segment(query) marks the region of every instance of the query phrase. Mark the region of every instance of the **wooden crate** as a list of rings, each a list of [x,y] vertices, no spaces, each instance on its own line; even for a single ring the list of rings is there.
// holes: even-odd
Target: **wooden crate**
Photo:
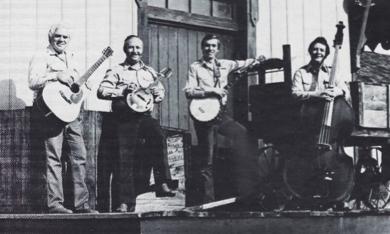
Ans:
[[[355,112],[355,117],[357,126],[364,128],[379,129],[390,129],[389,106],[389,84],[377,84],[358,82],[351,82],[351,93],[353,108]]]

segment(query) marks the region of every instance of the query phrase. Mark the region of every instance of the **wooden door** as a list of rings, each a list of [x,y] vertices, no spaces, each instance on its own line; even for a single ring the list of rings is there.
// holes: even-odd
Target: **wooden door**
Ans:
[[[190,129],[190,120],[188,110],[187,100],[184,94],[183,89],[185,85],[188,73],[188,69],[190,64],[202,57],[200,45],[201,40],[207,32],[200,30],[155,24],[150,24],[149,30],[150,44],[150,55],[149,60],[151,66],[160,70],[164,67],[169,67],[173,69],[173,74],[171,78],[163,81],[164,86],[166,89],[166,97],[157,110],[160,121],[163,126],[188,130]],[[223,34],[217,34],[221,39],[223,46],[219,54],[218,58],[233,58],[235,41],[233,35]]]
[[[155,115],[160,118],[160,123],[165,127],[176,128],[184,130],[189,130],[193,133],[191,122],[188,111],[188,103],[183,91],[187,77],[189,65],[202,57],[200,43],[203,37],[208,33],[216,34],[221,40],[221,48],[218,58],[231,59],[237,57],[236,45],[239,38],[239,28],[236,17],[236,4],[225,0],[204,0],[200,1],[188,0],[172,1],[174,0],[152,0],[148,2],[147,12],[148,24],[147,22],[148,52],[148,61],[151,66],[157,69],[161,69],[168,66],[173,69],[173,76],[167,80],[163,81],[166,91],[166,97],[157,109]],[[233,111],[232,101],[230,101],[228,109],[229,113]],[[228,97],[232,99],[233,94]]]

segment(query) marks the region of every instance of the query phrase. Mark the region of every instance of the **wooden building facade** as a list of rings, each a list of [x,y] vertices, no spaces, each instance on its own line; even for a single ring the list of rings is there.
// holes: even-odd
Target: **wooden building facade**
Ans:
[[[192,144],[196,145],[196,139],[187,109],[187,101],[182,90],[184,86],[189,64],[201,57],[200,42],[205,33],[214,33],[221,37],[222,45],[220,58],[240,59],[262,55],[269,57],[282,57],[282,44],[291,44],[292,64],[293,71],[309,60],[307,50],[309,44],[316,36],[325,36],[332,45],[336,23],[343,20],[346,25],[344,43],[341,55],[342,73],[350,78],[349,40],[348,35],[348,18],[343,6],[343,0],[246,0],[242,1],[226,0],[59,0],[2,0],[0,4],[0,45],[2,53],[0,63],[0,212],[31,212],[34,198],[28,196],[31,186],[38,186],[42,179],[37,177],[34,161],[36,156],[31,149],[30,116],[32,101],[32,92],[28,89],[27,78],[27,70],[29,61],[34,52],[44,49],[47,44],[47,33],[51,24],[63,21],[73,27],[73,34],[70,49],[77,52],[80,70],[84,71],[96,61],[105,47],[111,46],[115,54],[99,68],[90,78],[93,87],[85,102],[83,114],[85,129],[84,133],[88,152],[88,181],[91,191],[96,191],[96,158],[100,135],[101,113],[110,111],[110,102],[96,99],[97,86],[103,77],[106,69],[124,60],[125,56],[122,51],[123,39],[130,34],[139,34],[145,43],[144,60],[158,70],[169,65],[174,72],[170,79],[163,81],[167,91],[166,98],[154,113],[164,127],[190,132],[192,136]],[[239,83],[230,103],[229,110],[237,120],[244,122],[248,120],[248,84],[258,83],[257,76]],[[271,76],[267,79],[268,83],[281,81],[280,77]],[[91,204],[95,206],[95,193],[91,192]]]

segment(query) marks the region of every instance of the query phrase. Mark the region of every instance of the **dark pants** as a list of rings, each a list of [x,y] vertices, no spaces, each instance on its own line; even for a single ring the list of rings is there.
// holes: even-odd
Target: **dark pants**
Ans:
[[[86,176],[86,150],[82,134],[82,128],[81,119],[77,119],[69,124],[62,123],[54,118],[44,118],[34,103],[33,112],[33,124],[35,130],[39,132],[39,140],[43,142],[42,146],[46,156],[46,168],[45,172],[47,195],[47,208],[63,206],[64,200],[62,169],[62,156],[69,160],[70,171],[72,179],[74,204],[75,209],[82,209],[88,203],[89,194],[85,180]]]
[[[154,119],[148,114],[128,114],[106,113],[103,120],[102,134],[98,159],[98,196],[99,208],[103,211],[108,211],[110,175],[112,174],[112,199],[114,208],[123,202],[130,206],[135,205],[136,200],[136,196],[144,190],[148,185],[152,167],[156,186],[169,182],[171,179],[167,157],[167,146],[166,139],[160,126],[158,120]],[[144,149],[141,159],[140,146]],[[151,168],[146,171],[145,168]]]
[[[214,187],[213,164],[215,157],[215,147],[217,134],[227,137],[230,141],[233,154],[229,160],[232,164],[232,171],[225,172],[231,174],[233,183],[231,189],[236,192],[238,196],[243,197],[251,196],[256,194],[258,187],[260,183],[257,163],[257,148],[256,141],[250,137],[246,128],[227,115],[223,115],[220,121],[204,123],[196,121],[194,121],[194,125],[196,132],[200,149],[199,155],[196,155],[193,160],[197,160],[199,165],[198,172],[199,183],[202,195],[202,202],[205,203],[215,201]]]

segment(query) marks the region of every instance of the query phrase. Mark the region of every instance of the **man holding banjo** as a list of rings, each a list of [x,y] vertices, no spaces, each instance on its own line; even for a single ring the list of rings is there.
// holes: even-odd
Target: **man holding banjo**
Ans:
[[[107,113],[103,120],[102,136],[99,153],[99,162],[103,170],[107,171],[112,170],[113,176],[113,191],[118,193],[112,195],[118,198],[118,204],[113,205],[117,212],[134,212],[138,185],[135,180],[136,173],[139,168],[135,168],[136,156],[136,148],[140,141],[144,141],[145,147],[148,151],[144,160],[152,166],[156,185],[156,196],[176,196],[169,187],[171,179],[167,158],[167,151],[166,140],[158,121],[150,116],[154,104],[162,101],[164,97],[164,88],[159,79],[170,77],[170,68],[158,73],[152,68],[145,65],[141,59],[143,52],[143,42],[138,36],[130,35],[125,39],[123,48],[126,58],[124,62],[108,70],[97,92],[98,98],[112,100],[112,113]],[[103,189],[109,187],[109,179],[104,177],[110,174],[100,177],[101,182],[108,182],[103,185],[97,186]],[[109,197],[100,190],[100,197]],[[150,170],[145,176],[149,177],[144,181],[149,182]]]
[[[249,68],[265,59],[262,55],[258,60],[250,59],[238,61],[219,59],[216,58],[221,45],[220,41],[216,35],[208,34],[202,39],[201,46],[203,57],[190,65],[187,82],[184,91],[187,97],[190,101],[190,113],[194,121],[194,125],[197,136],[200,149],[198,161],[200,166],[197,171],[200,180],[202,197],[202,202],[207,203],[215,200],[214,192],[213,171],[214,148],[216,141],[216,134],[220,134],[228,138],[231,142],[233,153],[232,158],[233,170],[232,174],[234,183],[233,187],[239,197],[247,197],[253,195],[256,191],[256,186],[259,182],[256,173],[257,164],[256,157],[256,141],[250,138],[245,127],[235,121],[222,110],[226,104],[228,92],[225,86],[231,86],[228,82],[228,77],[229,73],[235,70]]]

